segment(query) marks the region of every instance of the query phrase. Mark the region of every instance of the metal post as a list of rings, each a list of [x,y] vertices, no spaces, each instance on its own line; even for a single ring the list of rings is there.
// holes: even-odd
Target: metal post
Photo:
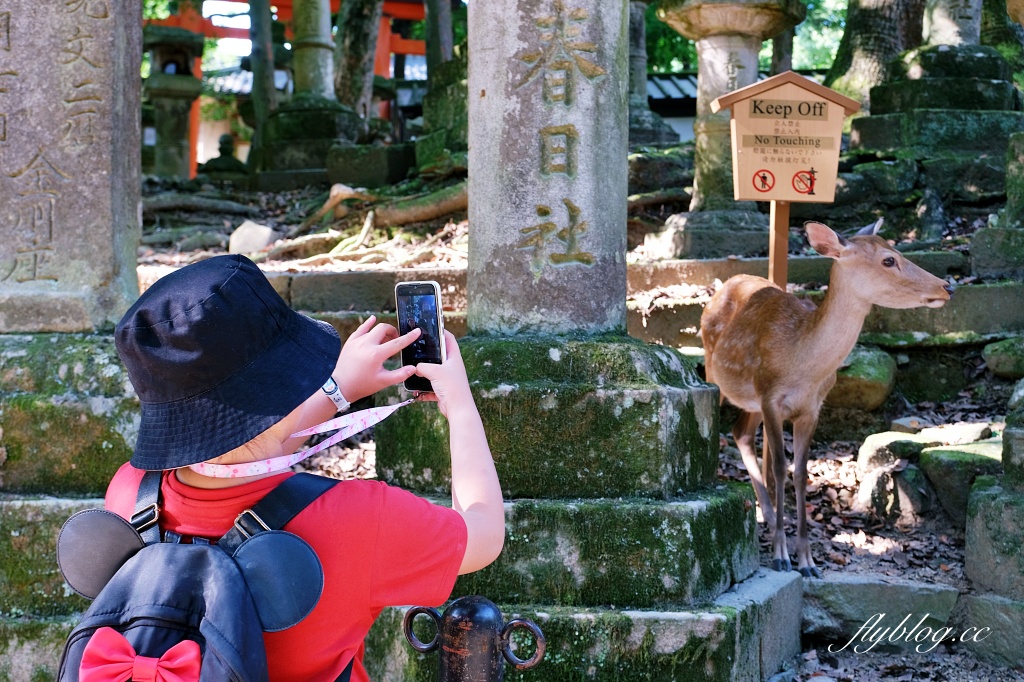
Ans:
[[[514,619],[505,624],[500,611],[492,602],[482,596],[467,596],[455,600],[442,614],[433,608],[415,606],[406,613],[403,623],[404,633],[411,646],[418,652],[427,653],[440,648],[438,682],[502,682],[504,673],[504,658],[517,670],[531,669],[544,657],[546,642],[540,628],[530,620]],[[522,628],[532,632],[536,642],[535,654],[526,660],[520,659],[510,650],[510,635],[515,628]],[[433,618],[436,628],[434,637],[427,645],[420,641],[412,631],[413,621],[421,613]]]

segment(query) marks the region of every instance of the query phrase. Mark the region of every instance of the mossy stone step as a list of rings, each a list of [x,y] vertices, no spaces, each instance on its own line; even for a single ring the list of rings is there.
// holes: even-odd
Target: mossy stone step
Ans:
[[[70,591],[59,571],[56,558],[56,540],[63,522],[74,513],[85,508],[102,506],[102,500],[92,499],[77,500],[46,498],[36,499],[5,496],[0,501],[0,617],[30,617],[34,618],[63,616],[84,610],[89,602]]]
[[[577,498],[630,497],[667,498],[711,484],[716,476],[718,453],[718,390],[698,379],[693,362],[674,349],[646,344],[623,335],[604,338],[518,337],[512,339],[465,337],[459,344],[506,498]],[[378,475],[392,483],[424,494],[446,494],[450,484],[447,424],[435,406],[421,403],[406,407],[375,427]]]
[[[7,682],[48,682],[57,678],[60,659],[65,640],[78,620],[74,617],[42,619],[30,618],[9,618],[0,616],[0,680]]]
[[[722,485],[671,502],[613,499],[568,501],[518,500],[506,503],[507,534],[504,550],[494,564],[481,571],[458,578],[455,595],[478,594],[506,603],[556,603],[564,605],[646,608],[667,604],[692,604],[712,601],[731,585],[750,576],[758,566],[758,550],[752,493],[749,485]]]
[[[924,109],[914,111],[866,116],[853,121],[851,131],[851,149],[859,151],[898,152],[902,155],[923,158],[967,151],[997,155],[1005,153],[1010,135],[1024,129],[1024,113],[1016,111]]]
[[[997,475],[1003,472],[1002,459],[1003,444],[1001,438],[995,438],[990,440],[960,445],[951,445],[926,448],[921,451],[919,465],[933,486],[943,508],[957,528],[964,528],[966,523],[968,502],[971,487],[977,477],[983,475]]]
[[[801,579],[796,572],[780,573],[762,570],[706,607],[690,609],[668,608],[660,611],[577,608],[558,606],[501,606],[506,622],[515,616],[533,620],[543,631],[547,644],[547,654],[536,667],[520,673],[505,665],[505,679],[538,682],[561,682],[585,679],[708,682],[760,682],[777,672],[800,648]],[[371,679],[427,682],[437,680],[438,662],[436,653],[416,654],[402,635],[403,609],[386,609],[367,638],[366,663]],[[517,655],[526,657],[533,651],[528,639]],[[434,632],[428,624],[426,632],[417,635],[427,642]]]
[[[1010,80],[995,80],[972,77],[955,78],[926,78],[882,84],[871,88],[871,115],[889,114],[920,109],[985,110],[1013,110],[1015,106],[1015,88]]]
[[[965,573],[979,591],[989,591],[1006,598],[1024,602],[1024,491],[1019,490],[1003,485],[999,478],[992,476],[979,476],[972,487],[969,500],[965,541]]]
[[[93,495],[102,493],[115,470],[128,459],[138,430],[138,402],[114,348],[113,337],[106,335],[62,334],[6,335],[0,335],[0,485],[5,492]]]

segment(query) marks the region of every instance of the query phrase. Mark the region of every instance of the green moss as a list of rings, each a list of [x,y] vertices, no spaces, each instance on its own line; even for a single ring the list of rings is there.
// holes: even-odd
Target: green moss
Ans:
[[[61,652],[66,638],[71,628],[71,622],[66,620],[46,619],[0,619],[0,681],[20,680],[27,679],[32,682],[56,679]]]
[[[501,602],[639,608],[708,602],[751,574],[757,566],[757,548],[750,486],[724,486],[664,504],[633,500],[603,500],[564,502],[517,500],[508,507],[506,546],[494,564],[479,572],[459,577],[454,595],[482,594]]]
[[[606,341],[549,338],[516,340],[467,338],[460,345],[506,496],[547,498],[627,496],[666,497],[711,483],[717,467],[717,390],[697,379],[692,362],[672,349],[617,337]],[[385,480],[423,492],[447,492],[450,475],[442,420],[431,405],[401,411],[376,428],[378,468]]]
[[[32,396],[16,396],[0,402],[0,426],[3,436],[2,451],[5,457],[0,468],[0,481],[7,492],[39,492],[84,495],[98,495],[103,493],[112,475],[131,456],[131,447],[126,441],[124,434],[135,417],[137,408],[133,401],[111,401],[104,412],[93,412],[94,404],[45,402]]]
[[[126,371],[117,356],[112,336],[77,334],[0,334],[0,393],[32,393],[44,395],[64,395],[70,393],[86,396],[123,397],[132,394]]]
[[[1010,379],[1019,379],[1024,377],[1024,337],[1016,337],[987,345],[984,349],[982,354],[989,368],[998,376]]]
[[[0,503],[0,606],[0,616],[19,617],[27,614],[36,617],[64,616],[84,610],[88,604],[85,600],[70,592],[59,571],[56,559],[56,540],[63,522],[80,507],[32,502],[16,503]]]

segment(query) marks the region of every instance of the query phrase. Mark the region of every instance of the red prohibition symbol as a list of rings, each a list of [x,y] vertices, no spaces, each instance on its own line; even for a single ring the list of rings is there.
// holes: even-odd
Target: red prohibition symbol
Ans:
[[[768,192],[775,186],[775,178],[772,172],[767,170],[758,170],[753,177],[753,184],[755,189],[760,192]]]
[[[799,171],[794,174],[792,181],[793,189],[797,192],[803,194],[814,195],[814,188],[816,172],[813,168],[808,171]]]

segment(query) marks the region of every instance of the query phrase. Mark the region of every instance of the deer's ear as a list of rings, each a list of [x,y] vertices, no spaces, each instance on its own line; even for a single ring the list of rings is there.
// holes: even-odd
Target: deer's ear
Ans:
[[[810,244],[820,255],[833,258],[839,258],[843,249],[848,245],[845,240],[824,224],[813,222],[806,222],[805,227]]]
[[[875,223],[866,226],[857,231],[856,236],[872,236],[877,235],[881,228],[885,218],[880,217]]]

